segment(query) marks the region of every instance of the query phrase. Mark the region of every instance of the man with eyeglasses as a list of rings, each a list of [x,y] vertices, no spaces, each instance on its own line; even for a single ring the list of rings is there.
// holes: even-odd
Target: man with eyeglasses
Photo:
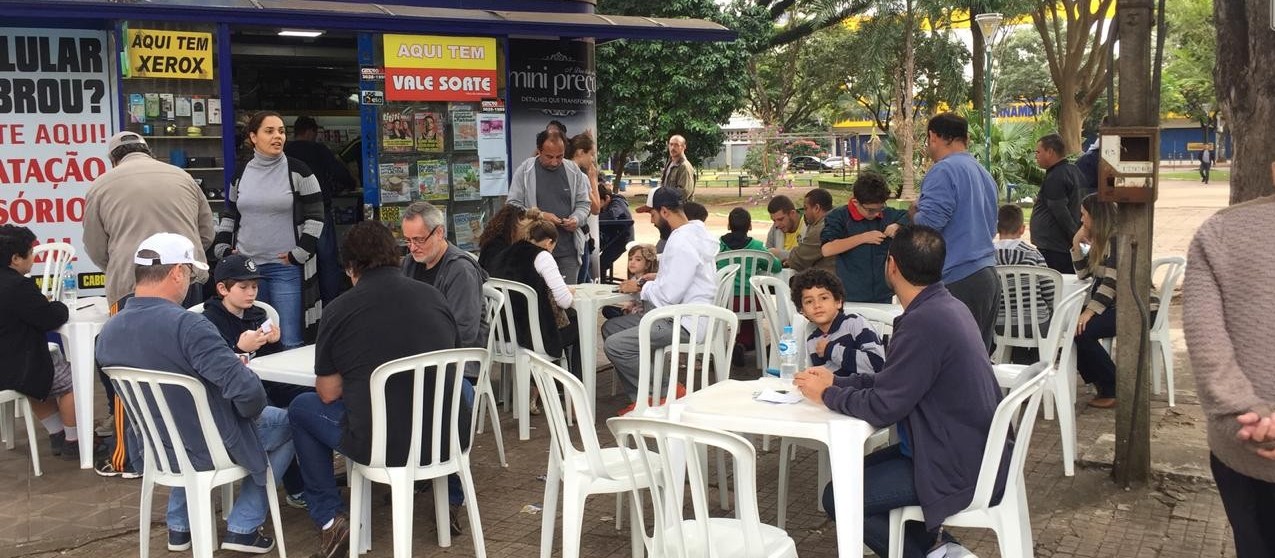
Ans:
[[[402,216],[402,233],[408,244],[409,253],[403,260],[402,268],[404,275],[433,286],[443,293],[455,319],[461,347],[485,347],[487,332],[482,321],[483,296],[482,287],[488,274],[479,267],[476,257],[448,242],[445,218],[441,210],[427,202],[416,202],[407,207]]]
[[[823,257],[836,257],[836,272],[844,287],[847,302],[890,303],[894,295],[885,277],[885,262],[891,240],[900,225],[909,223],[906,211],[885,206],[889,195],[889,188],[882,174],[866,171],[860,174],[853,185],[852,196],[846,206],[835,208],[827,215],[821,236]]]

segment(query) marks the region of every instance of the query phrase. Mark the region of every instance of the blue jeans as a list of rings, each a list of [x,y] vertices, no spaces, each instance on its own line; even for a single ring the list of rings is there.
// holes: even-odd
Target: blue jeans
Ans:
[[[896,508],[919,505],[919,499],[915,489],[912,459],[901,454],[896,445],[865,456],[864,489],[864,543],[878,556],[889,556],[889,512]],[[935,545],[937,533],[926,531],[922,522],[906,522],[903,558],[924,558],[927,551]],[[831,483],[824,488],[823,497],[824,508],[830,519],[835,519],[835,501]],[[956,542],[944,532],[944,540],[951,542]]]
[[[263,276],[259,282],[258,300],[273,306],[280,315],[281,339],[282,344],[285,349],[297,348],[303,344],[304,327],[302,317],[304,312],[302,294],[303,266],[279,264],[260,264],[257,271]]]
[[[255,422],[259,438],[265,450],[276,482],[287,468],[294,454],[287,412],[277,407],[266,407]],[[268,506],[266,487],[255,483],[249,476],[241,482],[239,495],[235,502],[227,521],[228,530],[233,533],[244,534],[252,533],[265,522]],[[169,496],[167,514],[167,526],[169,530],[184,532],[190,531],[186,496],[183,488],[173,488]]]

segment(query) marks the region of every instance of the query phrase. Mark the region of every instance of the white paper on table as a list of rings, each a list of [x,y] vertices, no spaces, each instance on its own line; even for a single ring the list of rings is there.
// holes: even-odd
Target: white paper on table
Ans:
[[[755,400],[765,402],[780,404],[791,404],[800,402],[804,397],[797,389],[785,390],[780,390],[766,389],[755,395]]]

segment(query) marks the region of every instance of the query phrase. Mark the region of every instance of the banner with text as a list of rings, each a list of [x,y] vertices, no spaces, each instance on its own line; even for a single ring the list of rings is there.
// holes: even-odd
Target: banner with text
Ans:
[[[85,255],[81,239],[86,192],[92,181],[108,169],[106,142],[113,130],[118,115],[106,32],[97,30],[0,28],[0,223],[29,227],[41,242],[68,242],[76,247],[75,271],[79,274],[81,293],[103,287],[103,277]]]
[[[569,135],[573,136],[587,130],[597,131],[596,118],[596,73],[594,63],[594,46],[591,42],[575,40],[569,41],[521,39],[510,39],[510,58],[508,62],[509,118],[513,166],[536,153],[535,136],[552,120],[558,120],[566,126]]]
[[[125,41],[125,50],[129,66],[123,75],[130,78],[165,78],[210,80],[214,78],[212,34],[205,32],[149,30],[145,29],[127,29]]]
[[[384,38],[385,101],[475,101],[495,96],[497,84],[497,58],[495,38],[426,36],[386,34]]]

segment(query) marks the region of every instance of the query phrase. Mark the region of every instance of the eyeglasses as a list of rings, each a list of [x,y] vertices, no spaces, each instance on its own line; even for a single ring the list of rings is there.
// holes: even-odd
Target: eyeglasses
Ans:
[[[864,215],[877,215],[882,213],[885,208],[884,204],[880,205],[872,206],[866,206],[862,204],[859,204],[859,207],[862,211]]]
[[[411,246],[424,247],[432,236],[441,228],[441,224],[431,229],[430,233],[423,237],[409,237],[404,240]]]

